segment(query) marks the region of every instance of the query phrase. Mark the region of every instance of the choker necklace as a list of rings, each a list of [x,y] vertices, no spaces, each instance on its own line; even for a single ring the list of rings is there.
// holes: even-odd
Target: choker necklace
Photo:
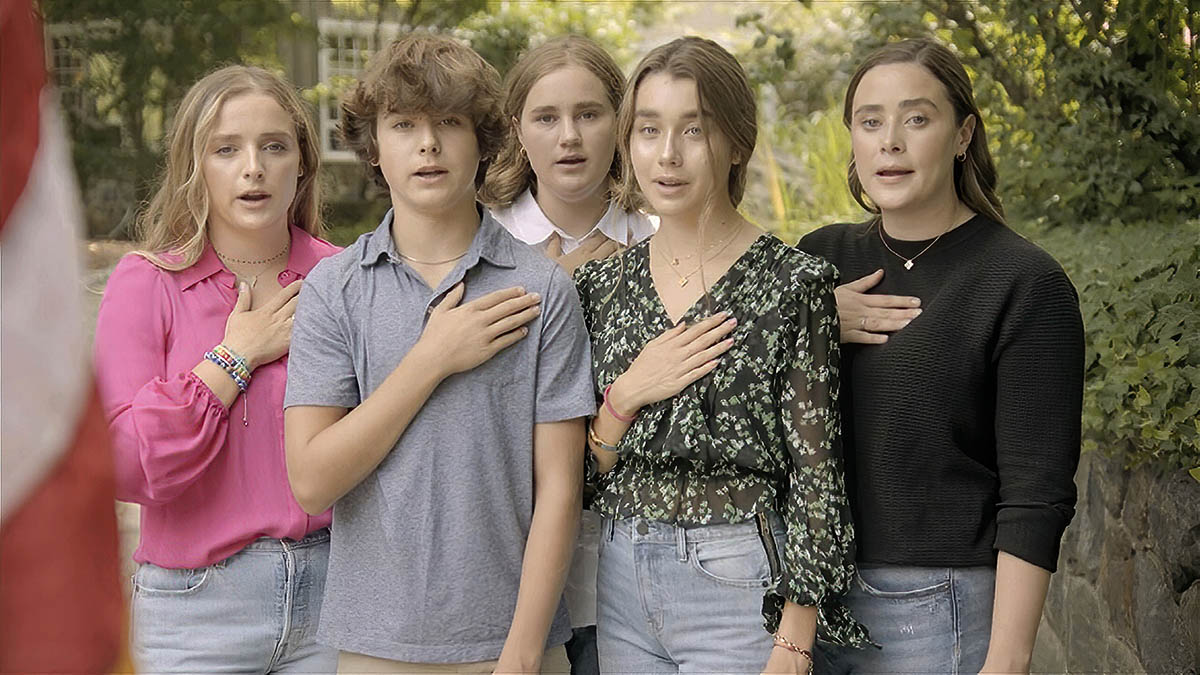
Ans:
[[[288,241],[280,251],[271,257],[259,260],[246,260],[230,257],[223,254],[213,246],[213,250],[219,259],[225,263],[234,263],[242,265],[264,265],[278,260],[288,253],[290,249],[290,237]],[[259,277],[264,272],[260,271],[259,273],[252,276],[246,276],[234,272],[236,279],[239,284],[246,283],[252,290],[255,286]]]
[[[691,277],[701,270],[704,263],[712,261],[727,249],[732,243],[744,225],[740,224],[729,236],[718,250],[710,256],[702,257],[696,268],[686,274],[682,274],[674,267],[680,263],[679,259],[673,256],[669,257],[667,252],[662,250],[661,247],[655,247],[660,251],[660,255],[679,279],[678,283],[680,287],[685,287],[688,283]],[[685,260],[696,255],[695,251],[694,253],[684,258]]]
[[[878,228],[881,241],[887,250],[900,259],[905,260],[904,267],[907,270],[911,270],[915,264],[915,260],[929,250],[943,236],[951,230],[954,226],[952,221],[950,226],[936,237],[931,242],[915,255],[909,258],[898,253],[888,244],[884,235],[882,221],[880,221]]]
[[[289,240],[279,252],[267,258],[259,260],[245,260],[231,257],[223,254],[213,246],[213,249],[218,258],[225,262],[230,262],[247,265],[258,265],[265,264],[276,261],[285,255],[290,250],[290,237]]]
[[[440,265],[456,261],[466,256],[470,249],[454,257],[438,261],[424,261],[413,258],[397,251],[397,254],[403,259],[413,263],[425,265]]]

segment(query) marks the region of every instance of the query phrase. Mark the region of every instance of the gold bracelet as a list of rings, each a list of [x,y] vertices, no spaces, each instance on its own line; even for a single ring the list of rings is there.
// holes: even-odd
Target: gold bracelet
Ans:
[[[813,656],[810,650],[804,649],[777,632],[773,634],[774,645],[804,656],[808,662],[808,673],[811,675],[813,668]]]
[[[618,449],[618,445],[608,444],[603,442],[595,431],[593,424],[589,423],[587,428],[588,436],[588,440],[597,448],[609,452],[617,453]]]

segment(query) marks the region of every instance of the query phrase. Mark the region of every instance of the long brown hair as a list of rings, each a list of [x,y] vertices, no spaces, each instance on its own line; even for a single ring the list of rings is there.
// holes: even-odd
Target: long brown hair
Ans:
[[[637,89],[647,76],[662,72],[677,78],[689,79],[695,82],[699,106],[703,116],[711,118],[730,143],[731,156],[740,160],[731,166],[728,178],[728,192],[733,205],[737,207],[744,193],[749,161],[756,144],[757,132],[757,113],[756,100],[743,69],[736,58],[714,41],[694,36],[686,36],[656,47],[641,60],[627,84],[617,121],[618,147],[622,165],[622,173],[617,195],[618,203],[629,211],[645,206],[630,160],[630,140],[634,125]]]
[[[315,236],[322,236],[325,230],[320,217],[320,199],[318,179],[320,164],[318,138],[309,114],[292,86],[277,75],[258,67],[233,65],[217,69],[196,82],[184,97],[166,136],[167,153],[156,192],[136,221],[141,250],[135,251],[162,269],[175,270],[187,268],[196,262],[206,246],[209,205],[208,192],[202,169],[202,157],[223,102],[246,92],[258,92],[271,96],[291,118],[300,154],[300,172],[296,192],[288,212],[288,222]]]
[[[597,77],[603,86],[614,115],[620,106],[626,78],[609,53],[590,39],[580,36],[566,36],[549,41],[523,54],[507,75],[505,85],[504,114],[510,120],[520,120],[529,92],[541,78],[563,67],[580,66]],[[536,190],[536,176],[516,134],[511,132],[488,173],[479,199],[493,208],[507,207],[527,189]],[[619,154],[615,153],[608,173],[614,181],[620,177],[622,165]]]
[[[967,117],[973,115],[976,121],[973,135],[965,152],[964,160],[955,162],[954,181],[957,197],[971,209],[997,222],[1004,223],[1004,210],[996,191],[998,176],[988,146],[982,115],[974,99],[971,82],[960,60],[946,46],[925,37],[900,41],[883,46],[866,57],[854,73],[849,83],[844,104],[843,121],[847,129],[851,128],[853,100],[861,80],[868,71],[879,65],[902,63],[914,63],[922,66],[945,87],[949,99],[954,107],[956,123],[960,126]],[[880,210],[867,196],[858,175],[853,153],[846,172],[852,197],[865,209],[878,217]]]

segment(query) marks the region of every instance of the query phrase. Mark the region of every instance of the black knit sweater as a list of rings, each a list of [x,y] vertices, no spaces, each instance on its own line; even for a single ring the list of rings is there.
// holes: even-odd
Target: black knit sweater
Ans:
[[[1061,536],[1074,513],[1076,493],[1073,477],[1078,463],[1083,370],[1083,332],[1076,291],[1064,271],[1052,257],[1005,226],[978,215],[941,238],[906,271],[903,260],[883,247],[878,225],[830,224],[804,237],[797,247],[832,261],[845,284],[883,267],[886,276],[870,293],[918,296],[923,313],[882,345],[843,345],[842,405],[848,490],[857,528],[859,563],[925,566],[994,565],[997,549],[1054,572]],[[900,255],[914,256],[931,242],[886,240]]]

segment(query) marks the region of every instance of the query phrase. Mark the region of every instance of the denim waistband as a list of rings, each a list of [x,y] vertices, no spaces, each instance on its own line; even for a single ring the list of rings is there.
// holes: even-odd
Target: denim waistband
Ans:
[[[259,551],[276,552],[291,549],[320,545],[328,542],[330,538],[330,532],[327,527],[315,530],[299,540],[264,537],[254,541],[244,547],[242,551]]]
[[[784,531],[784,526],[781,519],[773,511],[760,516],[756,514],[748,520],[737,523],[724,523],[705,525],[683,526],[673,523],[638,517],[634,517],[617,520],[606,518],[601,536],[611,538],[613,531],[627,533],[635,543],[658,543],[674,545],[680,542],[695,542],[727,539],[745,536],[759,537],[759,517],[765,518],[772,531]]]

